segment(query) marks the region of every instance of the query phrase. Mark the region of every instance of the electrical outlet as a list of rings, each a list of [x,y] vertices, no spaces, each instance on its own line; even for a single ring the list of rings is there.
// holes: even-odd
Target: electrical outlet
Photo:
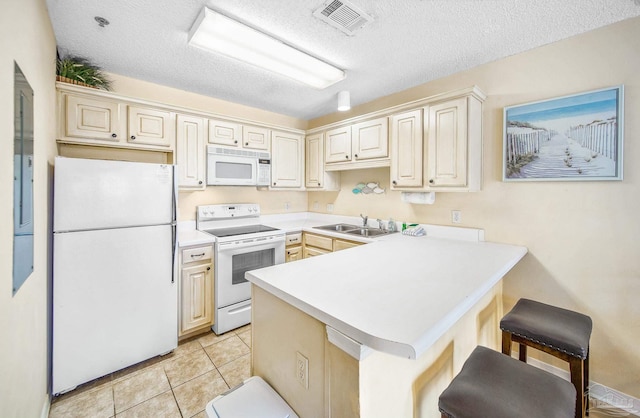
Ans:
[[[308,381],[308,359],[301,354],[300,352],[296,352],[296,378],[301,385],[307,390],[309,386]]]
[[[453,210],[451,211],[452,223],[460,224],[462,222],[461,217],[461,211],[459,210]]]
[[[327,204],[327,212],[332,213],[334,209],[334,205],[332,204]]]
[[[286,211],[289,211],[290,209],[290,204],[289,202],[285,202],[284,206]]]
[[[319,208],[319,203],[318,201],[314,201],[313,204],[313,208],[314,210],[318,210]]]

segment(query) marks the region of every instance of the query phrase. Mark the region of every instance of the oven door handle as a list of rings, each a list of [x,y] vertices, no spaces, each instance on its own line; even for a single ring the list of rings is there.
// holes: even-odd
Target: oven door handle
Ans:
[[[250,248],[248,247],[256,248],[256,250],[264,249],[275,248],[285,242],[284,234],[282,237],[270,238],[255,240],[250,240],[238,242],[234,242],[220,243],[217,244],[219,253],[224,253],[231,252],[237,249]]]

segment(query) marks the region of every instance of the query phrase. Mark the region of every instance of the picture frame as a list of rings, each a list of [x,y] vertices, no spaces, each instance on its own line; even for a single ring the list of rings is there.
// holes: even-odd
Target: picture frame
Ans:
[[[503,114],[503,181],[621,181],[623,177],[623,85],[533,102],[505,107]]]

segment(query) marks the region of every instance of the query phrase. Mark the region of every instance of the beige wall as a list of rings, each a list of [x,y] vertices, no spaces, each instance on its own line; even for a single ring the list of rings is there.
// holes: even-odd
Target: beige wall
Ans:
[[[0,194],[3,202],[0,206],[0,327],[2,334],[0,346],[0,415],[10,417],[38,417],[48,404],[48,373],[47,369],[48,335],[48,265],[50,220],[48,215],[51,173],[50,167],[55,153],[54,133],[55,97],[54,83],[55,73],[55,41],[44,0],[10,0],[4,2],[0,16],[0,102],[0,139],[3,151],[0,155]],[[12,297],[13,177],[13,153],[14,119],[13,98],[14,60],[18,63],[34,91],[35,140],[34,161],[34,271],[16,294]]]
[[[471,194],[437,193],[435,204],[422,206],[402,203],[397,191],[378,196],[355,196],[349,190],[359,181],[380,180],[388,188],[388,169],[343,173],[342,191],[338,193],[309,193],[309,210],[317,201],[320,211],[326,211],[326,203],[335,203],[334,212],[353,215],[364,211],[372,218],[393,216],[397,219],[449,225],[452,209],[462,210],[462,225],[485,228],[487,240],[525,245],[531,251],[506,279],[504,291],[507,310],[519,297],[528,297],[584,312],[592,317],[595,326],[591,341],[592,380],[636,397],[640,397],[640,361],[638,346],[640,339],[640,222],[637,213],[640,202],[640,166],[634,163],[640,156],[637,139],[640,135],[640,18],[635,18],[531,51],[494,62],[393,95],[354,109],[351,116],[451,90],[477,85],[489,96],[484,105],[483,191]],[[624,138],[624,182],[569,182],[507,183],[501,182],[502,112],[505,106],[612,86],[624,84],[625,92]],[[310,121],[310,128],[336,120],[336,114]]]

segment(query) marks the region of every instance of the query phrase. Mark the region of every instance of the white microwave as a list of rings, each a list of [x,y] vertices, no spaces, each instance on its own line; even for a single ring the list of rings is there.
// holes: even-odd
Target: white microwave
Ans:
[[[207,145],[207,185],[222,186],[222,185],[243,186],[268,186],[270,183],[271,160],[270,153],[266,152],[225,148],[211,145]]]

